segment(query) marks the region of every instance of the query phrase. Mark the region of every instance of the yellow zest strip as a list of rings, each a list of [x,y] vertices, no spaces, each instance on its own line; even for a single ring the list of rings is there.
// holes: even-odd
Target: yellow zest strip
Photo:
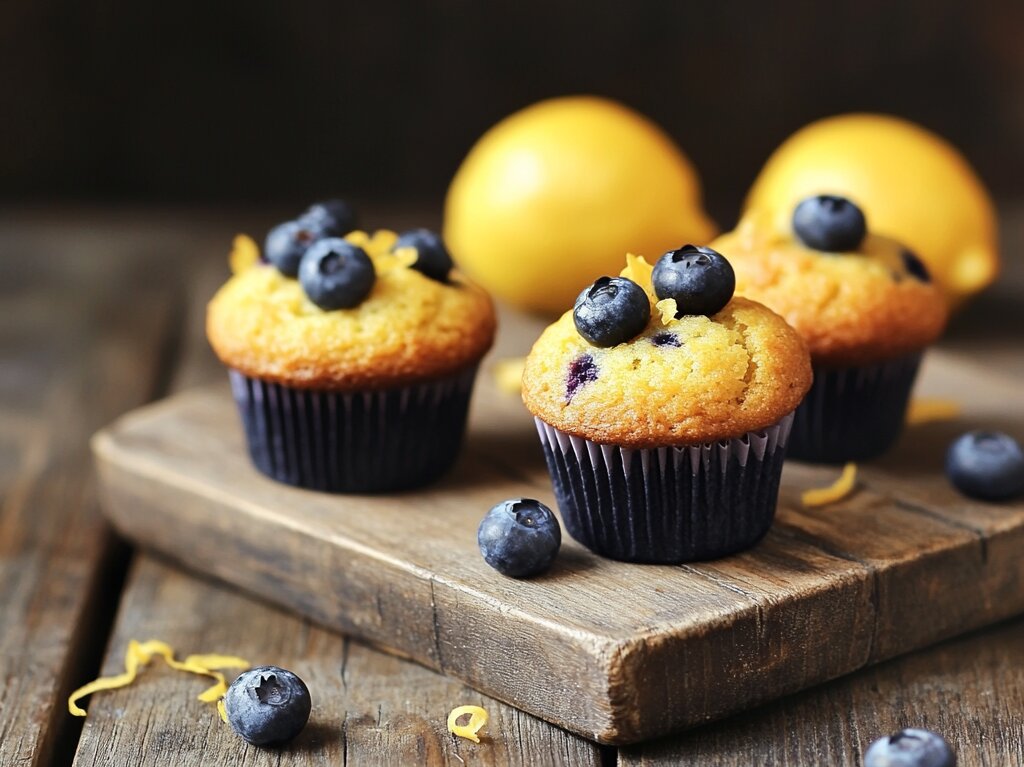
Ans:
[[[418,250],[414,247],[399,247],[389,252],[390,256],[398,267],[405,268],[411,267],[418,259]]]
[[[841,500],[849,495],[855,487],[857,468],[856,463],[850,462],[845,465],[839,478],[830,487],[810,489],[802,493],[801,499],[804,506],[811,507],[823,506]]]
[[[961,414],[962,410],[958,402],[949,399],[920,397],[912,399],[906,417],[906,423],[913,425],[931,422],[954,420]]]
[[[639,285],[650,295],[654,296],[652,281],[653,266],[642,256],[629,253],[625,256],[627,264],[620,273],[620,276],[631,280]]]
[[[238,274],[250,268],[258,262],[260,255],[259,247],[252,238],[243,234],[239,234],[234,238],[232,250],[229,255],[229,266],[233,274]]]
[[[669,298],[660,300],[656,303],[655,308],[660,314],[662,324],[666,326],[675,321],[678,307],[675,299]]]
[[[448,716],[447,723],[448,729],[453,735],[471,740],[476,743],[480,743],[480,739],[477,733],[487,724],[488,714],[483,708],[471,705],[464,705],[453,709]],[[466,725],[457,725],[457,719],[468,714],[470,718]]]
[[[223,697],[221,697],[217,702],[216,706],[221,719],[224,723],[228,723],[228,717],[225,704]]]
[[[352,244],[356,245],[365,249],[371,241],[371,236],[366,232],[362,230],[354,230],[345,235],[344,239]]]
[[[517,357],[497,360],[493,369],[494,379],[499,389],[508,394],[520,394],[522,387],[522,378],[526,360],[526,357]]]
[[[218,701],[227,691],[225,676],[216,669],[225,668],[248,668],[252,665],[247,661],[238,657],[214,654],[190,655],[182,661],[175,660],[173,648],[158,639],[141,642],[130,640],[125,655],[125,672],[114,676],[100,678],[78,689],[69,697],[68,706],[71,715],[85,716],[87,712],[76,704],[78,700],[95,692],[124,687],[134,682],[140,668],[147,666],[154,656],[160,656],[171,668],[210,677],[216,680],[215,684],[199,695],[198,699],[204,702]]]

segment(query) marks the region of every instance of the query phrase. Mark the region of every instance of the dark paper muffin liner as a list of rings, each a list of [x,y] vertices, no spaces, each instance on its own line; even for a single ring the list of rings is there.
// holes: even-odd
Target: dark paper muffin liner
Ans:
[[[384,492],[418,487],[437,479],[453,464],[461,444],[476,370],[476,365],[450,377],[398,388],[348,392],[296,388],[248,377],[234,369],[229,371],[233,391],[242,419],[250,455],[255,466],[263,473],[283,483],[326,492]]]
[[[822,463],[840,463],[877,457],[889,449],[898,438],[903,426],[907,407],[922,355],[916,353],[892,361],[870,366],[831,369],[814,367],[814,384],[796,412],[789,448],[789,457],[804,461]]]
[[[793,417],[791,413],[771,427],[730,440],[685,446],[634,450],[591,442],[562,432],[539,419],[535,419],[565,527],[576,540],[602,556],[630,562],[675,564],[721,557],[751,547],[764,536],[773,521],[786,445]]]

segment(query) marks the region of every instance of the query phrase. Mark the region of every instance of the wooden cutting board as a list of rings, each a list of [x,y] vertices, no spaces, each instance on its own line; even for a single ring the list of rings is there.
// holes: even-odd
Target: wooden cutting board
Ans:
[[[717,562],[682,566],[630,565],[598,558],[568,538],[552,572],[528,582],[504,578],[484,564],[476,548],[476,526],[491,504],[523,494],[554,503],[533,423],[515,397],[498,391],[487,368],[478,383],[467,446],[453,473],[431,489],[386,497],[330,496],[279,485],[257,473],[248,462],[237,417],[226,386],[189,392],[125,416],[94,438],[106,514],[124,535],[192,567],[342,631],[389,648],[558,725],[605,743],[626,744],[686,728],[853,671],[867,665],[1024,611],[1024,503],[989,505],[964,498],[949,487],[941,471],[945,447],[967,428],[1000,428],[1024,438],[1024,389],[1015,381],[994,377],[971,360],[931,354],[917,393],[956,398],[964,408],[958,420],[913,426],[889,455],[861,468],[859,491],[839,504],[812,510],[800,506],[800,490],[833,482],[837,470],[787,464],[776,525],[756,549]]]

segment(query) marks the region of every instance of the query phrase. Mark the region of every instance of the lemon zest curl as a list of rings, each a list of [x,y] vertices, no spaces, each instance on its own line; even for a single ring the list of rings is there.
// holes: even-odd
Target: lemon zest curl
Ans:
[[[845,465],[840,476],[833,484],[827,487],[810,489],[803,492],[801,498],[803,505],[809,507],[819,507],[840,501],[849,495],[855,488],[857,472],[857,463],[850,462]]]
[[[467,739],[480,744],[480,739],[477,734],[488,722],[488,712],[479,706],[465,705],[454,708],[448,716],[447,724],[448,729],[453,735]],[[467,724],[459,725],[456,720],[468,714],[470,718]]]
[[[217,681],[198,696],[198,700],[205,702],[221,701],[227,690],[226,678],[218,669],[229,668],[246,669],[252,667],[249,662],[239,657],[219,654],[193,654],[180,661],[174,659],[174,650],[167,643],[157,640],[141,642],[133,639],[129,641],[125,656],[125,672],[112,676],[99,678],[74,691],[68,699],[68,710],[73,716],[85,717],[87,712],[76,704],[78,700],[95,692],[125,687],[134,682],[140,669],[146,667],[153,658],[159,656],[173,669],[210,677]]]

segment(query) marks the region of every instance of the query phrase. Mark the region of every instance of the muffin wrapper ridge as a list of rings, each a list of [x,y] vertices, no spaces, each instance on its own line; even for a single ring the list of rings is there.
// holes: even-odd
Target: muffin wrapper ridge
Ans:
[[[896,441],[901,433],[910,396],[923,353],[914,354],[876,365],[835,369],[814,367],[814,384],[796,412],[789,449],[789,458],[822,463],[839,463],[873,458],[887,451]]]
[[[683,446],[651,449],[630,449],[597,443],[564,433],[535,418],[564,525],[575,539],[598,554],[622,561],[671,564],[716,558],[750,547],[763,537],[773,521],[786,445],[793,419],[792,412],[775,425],[731,440]]]
[[[241,415],[252,461],[262,473],[287,484],[328,492],[384,492],[421,486],[438,478],[453,464],[461,445],[477,365],[451,376],[400,388],[346,392],[296,388],[248,377],[236,370],[229,371],[233,393]]]

